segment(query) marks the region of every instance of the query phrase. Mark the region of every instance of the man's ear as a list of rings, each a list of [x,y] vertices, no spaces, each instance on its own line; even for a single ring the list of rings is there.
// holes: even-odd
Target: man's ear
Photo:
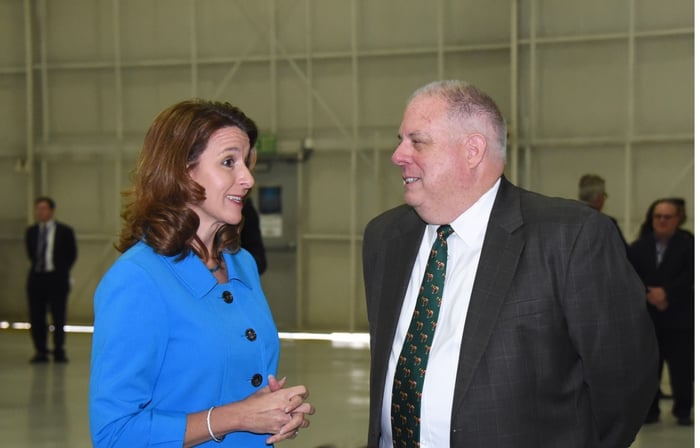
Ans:
[[[464,142],[467,153],[468,168],[474,168],[479,165],[485,156],[487,147],[487,141],[484,135],[480,133],[472,133],[464,136]]]

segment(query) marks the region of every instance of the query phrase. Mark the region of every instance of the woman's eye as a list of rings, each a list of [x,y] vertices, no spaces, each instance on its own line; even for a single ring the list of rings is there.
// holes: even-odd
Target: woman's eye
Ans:
[[[233,158],[228,158],[223,160],[222,164],[227,167],[231,167],[233,166],[235,162]]]

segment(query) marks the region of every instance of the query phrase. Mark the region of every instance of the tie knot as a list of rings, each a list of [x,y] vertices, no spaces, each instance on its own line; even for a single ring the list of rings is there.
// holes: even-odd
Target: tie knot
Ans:
[[[437,233],[438,240],[439,239],[445,241],[454,231],[454,230],[449,224],[447,225],[442,225],[438,228]]]

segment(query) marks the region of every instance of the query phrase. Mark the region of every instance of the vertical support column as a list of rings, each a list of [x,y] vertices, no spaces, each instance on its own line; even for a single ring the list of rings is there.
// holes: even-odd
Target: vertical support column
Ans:
[[[276,135],[277,133],[277,95],[278,97],[277,86],[278,79],[277,72],[277,43],[276,10],[276,0],[269,0],[269,22],[270,38],[269,42],[270,62],[270,122],[271,132]]]
[[[306,56],[306,76],[307,80],[306,103],[306,120],[307,118],[306,135],[307,138],[313,138],[314,123],[313,116],[313,97],[312,93],[313,87],[313,75],[312,52],[312,17],[310,0],[305,0],[305,16],[306,28],[305,38]]]
[[[358,261],[356,236],[358,232],[357,225],[357,185],[358,167],[359,111],[359,76],[357,36],[358,32],[358,25],[357,0],[351,0],[351,45],[352,57],[351,61],[352,71],[352,142],[350,166],[350,196],[349,200],[350,208],[349,244],[350,254],[349,279],[350,303],[349,331],[354,332],[356,328],[357,298],[357,268]]]
[[[46,0],[41,0],[39,4],[39,34],[40,39],[39,43],[40,53],[41,94],[42,112],[42,143],[46,144],[49,140],[50,134],[49,92],[47,58],[47,26],[46,22],[48,14]]]
[[[444,48],[444,0],[439,0],[437,7],[437,74],[439,80],[443,80],[445,75]]]
[[[296,244],[296,330],[303,330],[305,286],[303,265],[306,246],[303,236],[306,230],[306,215],[307,211],[305,202],[304,187],[306,170],[303,161],[303,146],[299,155],[300,159],[296,165],[297,173],[297,209]],[[305,38],[306,60],[306,77],[307,81],[306,98],[306,117],[307,121],[306,134],[307,138],[312,138],[313,126],[313,92],[312,40],[312,18],[310,0],[305,0],[305,10],[306,32]]]
[[[33,220],[33,212],[34,208],[33,201],[35,194],[35,171],[34,167],[35,161],[34,157],[35,145],[33,129],[34,127],[34,93],[33,70],[33,36],[31,0],[24,0],[25,42],[25,76],[26,90],[25,94],[26,100],[26,148],[27,196],[26,200],[27,224],[31,224]]]
[[[194,97],[198,96],[198,51],[197,28],[197,9],[195,0],[190,0],[189,4],[190,8],[190,54],[191,88],[191,96]]]
[[[518,0],[511,0],[510,31],[510,98],[511,106],[510,110],[511,120],[509,128],[510,132],[510,138],[511,166],[510,175],[511,181],[517,185],[519,181],[519,139],[518,116],[518,102],[519,94],[518,89],[519,75],[518,58],[519,54],[518,37],[519,32],[518,25]]]
[[[39,19],[39,39],[40,59],[41,107],[42,118],[41,129],[41,140],[44,150],[41,155],[39,178],[40,194],[47,194],[49,189],[48,184],[48,155],[46,150],[50,139],[51,130],[50,121],[50,111],[49,92],[47,54],[47,17],[48,13],[46,0],[40,0],[38,13]]]
[[[113,72],[114,78],[115,100],[115,130],[116,144],[114,150],[114,183],[113,196],[114,206],[116,209],[114,227],[118,233],[121,226],[120,211],[121,213],[121,192],[122,188],[121,181],[123,174],[123,148],[124,126],[122,62],[120,23],[121,25],[120,0],[112,0],[112,7],[113,14],[112,27],[113,28],[114,66]]]
[[[531,159],[533,146],[537,136],[537,128],[538,124],[537,115],[537,103],[538,99],[537,92],[537,65],[536,50],[537,11],[537,0],[530,0],[529,23],[530,23],[529,44],[530,52],[529,101],[528,109],[529,119],[529,134],[528,143],[525,150],[525,158],[524,162],[525,170],[525,181],[523,186],[530,189],[531,169],[532,163]]]
[[[636,60],[635,49],[635,41],[636,25],[635,21],[636,11],[636,5],[635,0],[629,0],[629,19],[628,42],[628,68],[627,95],[628,99],[627,110],[627,127],[625,140],[624,157],[624,194],[623,225],[624,233],[628,234],[630,230],[631,220],[632,186],[632,143],[635,133],[634,125],[635,117],[635,72],[634,68]]]

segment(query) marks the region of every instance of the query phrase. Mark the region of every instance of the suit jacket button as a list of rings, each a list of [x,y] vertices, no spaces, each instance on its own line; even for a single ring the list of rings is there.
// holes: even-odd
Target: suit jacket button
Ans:
[[[250,328],[246,330],[246,336],[249,341],[255,341],[257,337],[255,330],[251,328]]]
[[[263,380],[263,378],[261,374],[256,374],[252,377],[251,382],[251,384],[255,387],[257,387],[261,385]]]

